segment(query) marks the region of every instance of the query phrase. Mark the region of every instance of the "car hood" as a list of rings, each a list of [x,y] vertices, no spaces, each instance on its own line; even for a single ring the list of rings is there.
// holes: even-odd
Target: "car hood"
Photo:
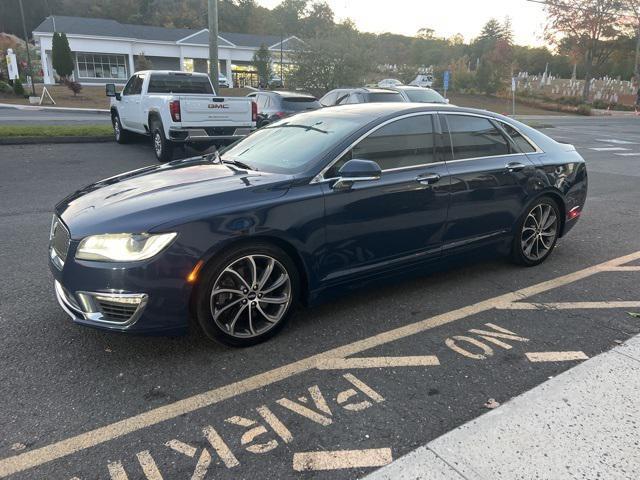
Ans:
[[[159,230],[218,213],[244,205],[264,202],[284,195],[293,180],[293,176],[244,170],[231,165],[214,163],[202,156],[144,168],[112,177],[84,187],[66,198],[56,206],[56,212],[69,228],[72,238],[78,239],[90,234],[109,233],[138,233]]]

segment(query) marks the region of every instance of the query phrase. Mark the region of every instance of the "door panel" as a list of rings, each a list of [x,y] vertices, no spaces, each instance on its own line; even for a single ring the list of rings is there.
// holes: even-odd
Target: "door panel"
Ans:
[[[439,257],[446,222],[449,197],[449,176],[445,162],[435,163],[436,157],[431,115],[420,115],[390,123],[359,142],[332,167],[327,171],[326,178],[336,178],[341,165],[352,158],[375,161],[384,168],[381,179],[376,181],[355,182],[349,190],[334,190],[332,180],[324,183],[327,249],[321,270],[326,281],[365,273],[380,268],[389,268],[403,263]]]
[[[450,129],[450,138],[453,148],[453,160],[447,162],[451,180],[451,200],[447,228],[443,240],[445,249],[464,246],[494,235],[498,235],[510,231],[517,220],[529,196],[528,183],[535,170],[534,166],[525,154],[514,153],[514,146],[487,118],[448,114],[444,116]]]

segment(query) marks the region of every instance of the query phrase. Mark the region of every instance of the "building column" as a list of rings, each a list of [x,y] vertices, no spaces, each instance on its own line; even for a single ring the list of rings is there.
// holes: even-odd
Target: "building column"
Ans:
[[[133,49],[131,49],[129,55],[129,76],[131,76],[135,71],[135,65],[134,60]]]
[[[230,88],[234,87],[233,83],[232,70],[232,62],[231,57],[229,57],[225,60],[226,72],[226,76],[227,80],[229,83]]]
[[[54,83],[50,75],[49,67],[48,62],[48,57],[44,45],[41,39],[41,62],[43,73],[43,83],[46,85],[50,85]]]
[[[179,64],[179,69],[180,71],[184,71],[184,56],[182,47],[180,47]]]

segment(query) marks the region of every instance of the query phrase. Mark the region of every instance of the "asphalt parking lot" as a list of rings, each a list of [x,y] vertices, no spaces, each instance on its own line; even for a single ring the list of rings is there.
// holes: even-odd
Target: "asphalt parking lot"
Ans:
[[[299,310],[282,334],[263,345],[241,350],[213,345],[193,334],[178,338],[121,336],[75,326],[57,305],[47,264],[47,241],[53,205],[66,194],[90,182],[155,162],[147,143],[5,146],[0,148],[0,304],[0,426],[0,477],[21,478],[96,479],[357,478],[487,411],[488,399],[501,403],[640,332],[640,321],[626,312],[640,312],[640,135],[638,118],[552,118],[545,132],[558,140],[575,144],[588,162],[590,191],[583,217],[546,263],[530,270],[517,267],[500,258],[475,259],[436,274],[364,288],[310,310]]]

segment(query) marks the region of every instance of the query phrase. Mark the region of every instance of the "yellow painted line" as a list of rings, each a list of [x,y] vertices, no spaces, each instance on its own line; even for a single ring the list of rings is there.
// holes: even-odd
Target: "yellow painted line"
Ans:
[[[608,271],[617,272],[631,272],[640,271],[640,266],[619,266],[617,267],[613,267],[609,269],[608,270]]]
[[[523,310],[556,309],[557,310],[584,309],[605,309],[628,308],[640,308],[640,301],[602,301],[600,302],[566,302],[544,303],[534,303],[516,302],[497,306],[498,309]]]
[[[195,456],[197,449],[179,440],[174,439],[165,443],[165,445],[177,452],[185,455],[191,458]]]
[[[293,459],[293,469],[296,471],[311,471],[374,467],[380,467],[388,464],[392,462],[392,456],[391,449],[387,448],[380,449],[332,451],[295,453]]]
[[[149,480],[163,480],[163,478],[159,471],[157,466],[149,451],[148,450],[140,452],[136,455],[144,473],[146,478]]]
[[[570,361],[585,360],[589,357],[581,351],[563,351],[561,352],[532,352],[524,353],[531,362],[555,362]]]
[[[318,364],[317,368],[321,370],[348,369],[401,367],[422,366],[437,366],[441,364],[436,356],[429,355],[427,356],[382,357],[342,358],[329,359]]]
[[[283,380],[295,375],[314,369],[320,363],[329,359],[348,357],[378,346],[411,336],[455,321],[536,295],[560,287],[625,264],[640,259],[640,251],[621,257],[515,291],[504,294],[375,335],[306,358],[236,382],[189,397],[42,447],[0,460],[0,478],[8,476],[64,457],[163,422]]]
[[[121,462],[117,461],[118,462],[109,463],[107,467],[110,475],[111,480],[128,480],[128,477]]]

